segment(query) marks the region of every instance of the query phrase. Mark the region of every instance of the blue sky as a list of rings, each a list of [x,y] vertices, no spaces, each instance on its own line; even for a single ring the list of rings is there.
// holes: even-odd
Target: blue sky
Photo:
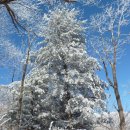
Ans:
[[[117,72],[117,76],[119,84],[119,88],[121,96],[121,97],[125,111],[130,111],[130,93],[129,95],[130,89],[130,62],[129,58],[130,54],[130,44],[125,46],[125,53],[119,61],[118,59]],[[11,73],[9,69],[5,68],[0,68],[0,84],[7,84],[11,82]],[[86,8],[85,6],[81,8],[84,10],[83,17],[87,18],[91,15],[96,13],[100,11],[101,10],[96,7],[92,7]],[[111,94],[110,98],[109,99],[109,105],[108,105],[110,110],[113,111],[114,111],[114,106],[112,106],[116,104],[116,102],[115,97],[113,93],[113,91],[110,87],[109,91],[105,91],[110,94]],[[104,80],[106,80],[103,70],[102,71],[98,73],[100,77]],[[12,40],[14,40],[18,42],[19,44],[20,40],[19,42],[19,37],[15,36],[13,36]],[[80,8],[82,7],[79,4],[75,5],[79,8]],[[129,28],[126,29],[130,30],[130,26]],[[111,73],[110,71],[109,69],[109,73]]]

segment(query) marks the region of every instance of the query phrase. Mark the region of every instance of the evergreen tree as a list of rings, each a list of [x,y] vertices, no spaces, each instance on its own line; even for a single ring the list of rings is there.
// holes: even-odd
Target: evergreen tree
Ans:
[[[91,130],[94,120],[94,113],[99,112],[105,109],[105,102],[106,96],[104,90],[106,85],[96,74],[96,72],[100,67],[96,59],[88,55],[86,51],[85,33],[85,29],[84,25],[85,21],[82,21],[77,18],[79,12],[74,9],[69,9],[62,7],[63,8],[58,8],[53,11],[51,11],[43,17],[44,22],[39,25],[41,31],[41,35],[44,36],[47,45],[41,48],[37,53],[36,66],[28,76],[26,79],[25,85],[23,105],[23,109],[22,124],[21,128],[25,129],[26,128],[32,130],[47,130],[50,126],[60,127],[64,129],[82,129]]]

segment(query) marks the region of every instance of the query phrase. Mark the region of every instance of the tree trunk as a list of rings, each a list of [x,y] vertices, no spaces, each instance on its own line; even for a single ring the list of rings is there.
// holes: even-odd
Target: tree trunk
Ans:
[[[12,83],[14,81],[15,73],[15,67],[13,70],[12,77],[11,81],[12,79]]]
[[[114,86],[113,84],[114,91],[116,98],[118,108],[118,112],[120,120],[120,130],[126,130],[125,126],[126,127],[124,112],[121,100],[118,87],[117,75],[116,70],[116,46],[114,46],[114,61],[112,67],[112,71]]]
[[[125,130],[125,124],[126,126],[125,122],[125,119],[124,112],[122,104],[120,97],[119,91],[118,88],[118,84],[116,74],[116,68],[114,64],[112,70],[113,70],[113,74],[114,88],[114,92],[115,94],[118,107],[118,111],[120,120],[120,130]]]
[[[19,118],[18,125],[19,128],[18,129],[20,130],[21,123],[22,119],[21,121],[22,115],[22,111],[23,101],[24,87],[25,78],[27,70],[29,60],[31,47],[30,38],[30,36],[28,36],[28,48],[26,61],[23,67],[23,71],[21,83],[20,93],[19,100],[19,109],[18,114]]]

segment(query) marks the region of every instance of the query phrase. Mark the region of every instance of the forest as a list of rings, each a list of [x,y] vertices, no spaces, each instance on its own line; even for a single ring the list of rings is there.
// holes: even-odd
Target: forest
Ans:
[[[0,0],[0,60],[0,130],[130,130],[130,79],[130,62],[129,58],[130,48],[130,0]]]

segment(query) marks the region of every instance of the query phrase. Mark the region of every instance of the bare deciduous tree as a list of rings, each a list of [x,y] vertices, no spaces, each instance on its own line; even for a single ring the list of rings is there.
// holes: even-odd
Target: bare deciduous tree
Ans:
[[[117,77],[117,61],[123,53],[123,50],[125,43],[128,43],[129,33],[130,32],[126,31],[128,33],[124,33],[125,28],[126,27],[130,25],[130,20],[129,22],[130,14],[130,1],[128,0],[117,0],[117,1],[113,3],[107,7],[102,11],[104,12],[91,17],[90,28],[94,30],[93,31],[91,30],[89,34],[89,42],[94,51],[102,62],[106,78],[110,86],[114,89],[114,93],[116,98],[117,104],[117,110],[119,115],[120,121],[120,130],[125,130],[125,119],[124,112],[120,96],[119,91],[119,87]],[[111,72],[108,71],[109,67],[111,70]]]
[[[31,38],[30,32],[28,32],[28,39],[27,44],[28,42],[28,47],[26,57],[25,62],[23,66],[22,78],[21,83],[20,89],[19,102],[19,112],[18,110],[19,122],[18,120],[19,125],[18,123],[19,126],[18,126],[20,130],[21,123],[22,113],[23,100],[24,88],[25,77],[27,72],[27,68],[29,63],[30,55],[32,43],[34,39],[34,38],[35,37]]]

